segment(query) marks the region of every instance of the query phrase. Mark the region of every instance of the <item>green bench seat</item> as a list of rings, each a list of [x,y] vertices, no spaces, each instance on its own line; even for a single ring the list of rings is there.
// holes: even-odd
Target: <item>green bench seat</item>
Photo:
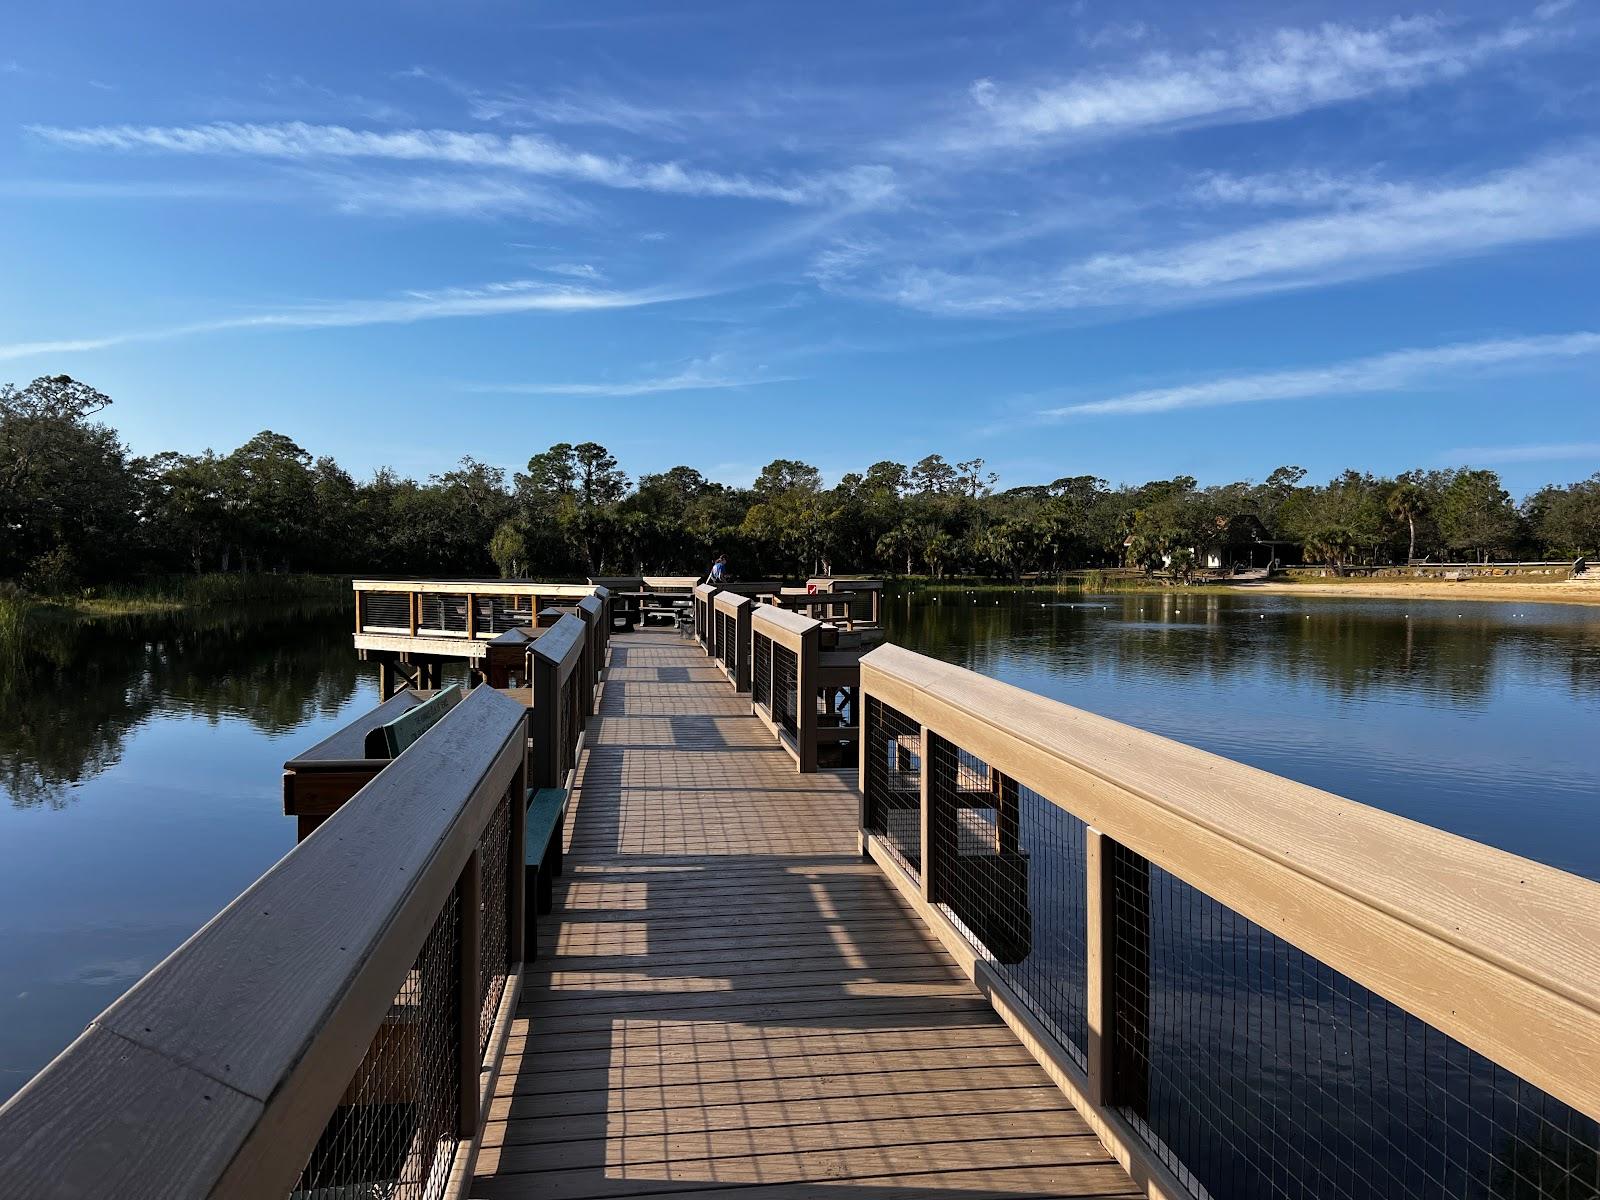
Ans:
[[[409,710],[393,720],[368,731],[365,738],[364,750],[366,757],[377,759],[384,758],[393,759],[414,743],[462,699],[462,688],[452,686],[441,690],[428,701]]]
[[[553,903],[553,879],[563,872],[562,830],[567,801],[567,791],[558,787],[528,790],[524,848],[525,891],[526,961],[533,961],[537,956],[537,916],[550,911]]]

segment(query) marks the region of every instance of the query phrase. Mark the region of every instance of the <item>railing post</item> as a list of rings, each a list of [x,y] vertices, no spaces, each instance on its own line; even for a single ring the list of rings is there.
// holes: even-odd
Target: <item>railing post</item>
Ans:
[[[409,618],[409,632],[412,637],[417,636],[418,629],[420,622],[420,592],[413,591],[406,594],[407,598]]]
[[[354,592],[355,600],[355,627],[354,631],[359,634],[362,630],[363,625],[362,616],[362,600],[363,594],[359,589]]]
[[[920,727],[919,758],[919,781],[920,791],[919,814],[919,869],[918,874],[920,894],[924,902],[932,903],[935,898],[931,882],[933,861],[932,845],[931,796],[931,753],[936,737],[925,724]]]
[[[466,617],[466,633],[469,641],[476,637],[476,595],[468,591],[466,595],[467,608]]]
[[[526,951],[526,871],[525,867],[528,776],[528,761],[524,734],[522,761],[511,785],[510,806],[510,830],[507,860],[507,921],[508,957],[512,966],[529,960]]]
[[[735,689],[739,692],[749,692],[751,688],[751,658],[753,643],[751,605],[746,602],[737,606],[735,622],[736,629],[735,672]]]
[[[532,728],[532,779],[529,785],[534,788],[560,787],[559,771],[560,748],[557,744],[560,724],[559,666],[536,653],[530,653],[530,684],[533,693]]]
[[[458,1069],[459,1074],[458,1133],[463,1138],[476,1138],[479,1119],[479,1030],[482,1000],[480,994],[481,916],[481,865],[478,851],[474,849],[461,873],[458,891],[460,910]]]
[[[817,707],[820,665],[820,652],[821,624],[815,624],[801,636],[800,650],[797,656],[796,737],[800,773],[816,772],[818,764],[817,737],[819,724]]]
[[[1147,987],[1128,987],[1129,976],[1149,980],[1149,949],[1150,887],[1148,862],[1091,826],[1085,830],[1086,918],[1086,1068],[1089,1103],[1103,1107],[1126,1107],[1139,1114],[1145,1112],[1148,1088],[1149,1034]]]

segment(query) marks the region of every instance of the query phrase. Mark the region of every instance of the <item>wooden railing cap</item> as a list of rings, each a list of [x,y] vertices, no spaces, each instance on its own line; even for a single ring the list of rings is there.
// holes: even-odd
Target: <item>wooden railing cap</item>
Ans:
[[[300,1163],[283,1160],[310,1148],[360,1060],[498,799],[521,765],[525,709],[492,688],[477,688],[336,813],[97,1018],[85,1033],[0,1109],[0,1190],[7,1195],[157,1197],[256,1194],[286,1191]]]
[[[1600,1013],[1600,883],[1598,883],[1062,703],[886,643],[861,657],[864,679],[875,673],[899,679],[952,711],[1028,743],[1049,755],[1216,832],[1228,840],[1428,932],[1476,957],[1499,965]],[[1182,864],[1161,863],[1182,877]]]
[[[555,624],[550,627],[531,645],[530,652],[535,657],[556,665],[564,675],[576,666],[586,643],[588,635],[588,625],[581,617],[565,613]]]
[[[752,613],[752,623],[775,627],[766,634],[771,637],[774,633],[783,633],[795,637],[803,636],[813,630],[821,628],[822,623],[815,619],[792,612],[775,605],[756,605]]]

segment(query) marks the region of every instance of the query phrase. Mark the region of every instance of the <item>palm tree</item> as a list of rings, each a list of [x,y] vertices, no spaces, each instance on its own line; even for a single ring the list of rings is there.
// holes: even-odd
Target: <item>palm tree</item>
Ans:
[[[1411,480],[1401,479],[1392,488],[1386,500],[1386,507],[1389,514],[1398,520],[1407,521],[1409,538],[1407,562],[1415,558],[1416,538],[1416,520],[1426,507],[1426,497],[1420,488]]]

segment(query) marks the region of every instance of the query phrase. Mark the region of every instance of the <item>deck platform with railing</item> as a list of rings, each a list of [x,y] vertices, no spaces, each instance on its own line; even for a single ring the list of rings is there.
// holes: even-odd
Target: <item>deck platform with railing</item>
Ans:
[[[728,1198],[1150,1196],[1171,1200],[1600,1200],[1600,885],[1188,747],[883,642],[875,587],[821,583],[795,597],[696,587],[680,628],[612,629],[605,588],[556,593],[549,585],[384,584],[357,605],[357,635],[456,645],[480,686],[439,691],[432,651],[390,648],[412,685],[285,764],[284,810],[301,821],[298,846],[112,1006],[0,1111],[0,1196],[433,1200],[726,1194]]]
[[[588,733],[570,820],[565,874],[524,988],[478,1159],[474,1197],[609,1197],[718,1192],[732,1197],[830,1195],[857,1188],[889,1195],[1137,1195],[1127,1176],[981,994],[859,849],[855,780],[838,772],[801,775],[713,662],[673,632],[643,631],[616,636],[599,717]]]

